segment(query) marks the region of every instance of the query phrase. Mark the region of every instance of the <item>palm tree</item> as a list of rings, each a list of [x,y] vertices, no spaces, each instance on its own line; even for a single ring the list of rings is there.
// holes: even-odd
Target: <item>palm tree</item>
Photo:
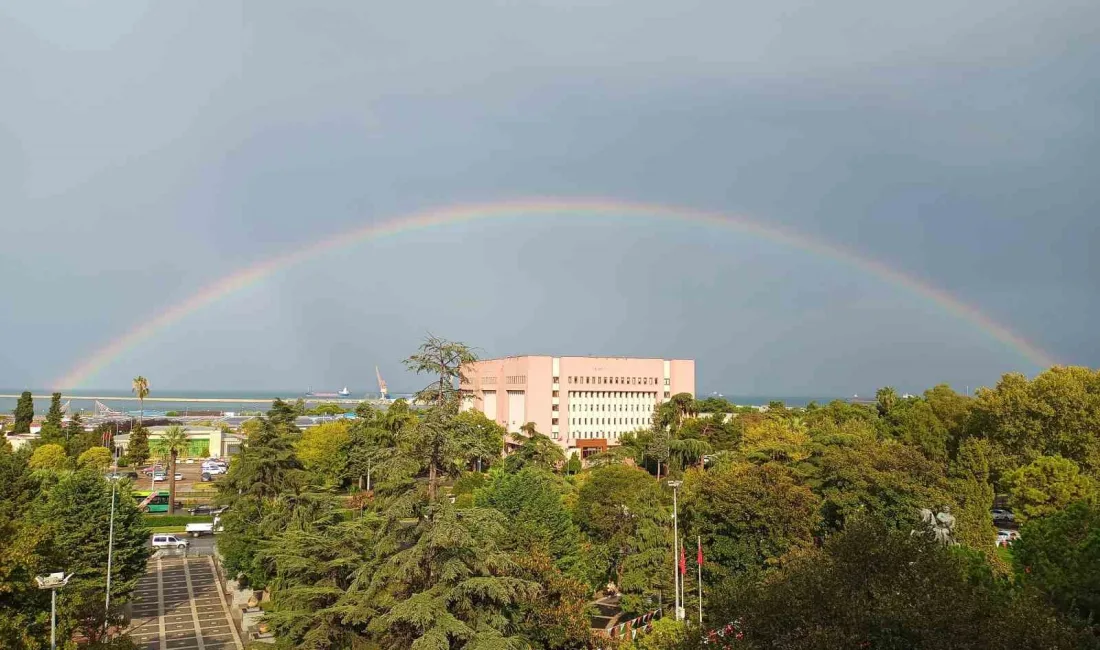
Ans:
[[[144,377],[139,375],[132,380],[132,391],[139,399],[140,406],[139,423],[139,429],[143,423],[143,412],[144,414],[143,402],[144,398],[150,393],[148,380]]]
[[[898,401],[898,396],[896,391],[892,386],[887,386],[877,390],[876,393],[877,408],[880,416],[885,417],[894,407]]]
[[[174,425],[167,428],[161,440],[163,448],[169,456],[170,463],[168,475],[169,481],[169,515],[174,514],[175,502],[175,491],[176,485],[175,478],[177,459],[180,451],[189,447],[188,437],[183,426]]]

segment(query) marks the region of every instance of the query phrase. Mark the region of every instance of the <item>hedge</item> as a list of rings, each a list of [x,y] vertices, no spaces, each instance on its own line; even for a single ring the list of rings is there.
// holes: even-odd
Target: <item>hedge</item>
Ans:
[[[180,526],[182,527],[189,523],[209,523],[213,521],[213,516],[168,515],[156,514],[144,514],[144,519],[147,526],[151,527]]]

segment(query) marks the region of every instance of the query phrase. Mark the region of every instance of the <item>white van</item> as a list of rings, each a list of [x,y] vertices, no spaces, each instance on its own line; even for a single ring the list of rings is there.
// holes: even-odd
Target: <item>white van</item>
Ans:
[[[151,545],[155,548],[168,548],[185,549],[189,546],[189,542],[186,538],[172,534],[154,534]]]

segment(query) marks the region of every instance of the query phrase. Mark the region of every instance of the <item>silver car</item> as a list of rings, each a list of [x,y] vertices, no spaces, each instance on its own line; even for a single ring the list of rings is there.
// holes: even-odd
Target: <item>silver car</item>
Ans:
[[[185,549],[189,547],[189,542],[186,538],[172,534],[155,534],[152,539],[152,546],[155,548],[166,548]]]

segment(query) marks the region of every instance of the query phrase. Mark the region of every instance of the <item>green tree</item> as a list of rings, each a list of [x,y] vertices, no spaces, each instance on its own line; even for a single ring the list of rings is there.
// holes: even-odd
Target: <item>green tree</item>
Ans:
[[[983,564],[973,554],[939,546],[929,539],[896,529],[888,522],[856,517],[843,532],[829,539],[822,550],[809,550],[791,561],[764,583],[750,584],[732,601],[711,604],[711,611],[719,623],[740,619],[746,647],[791,650],[837,648],[934,648],[946,650],[1013,650],[1019,648],[1079,648],[1084,639],[1064,624],[1050,608],[1035,600],[1014,594],[1009,586],[997,582]]]
[[[144,399],[150,394],[149,384],[148,380],[143,376],[139,375],[132,380],[132,392],[138,397],[140,406],[138,427],[143,428],[144,405]]]
[[[161,446],[168,455],[170,461],[168,474],[169,486],[169,515],[175,514],[176,481],[175,477],[178,457],[181,450],[186,450],[189,446],[189,439],[185,429],[179,425],[172,425],[167,428],[159,441]]]
[[[357,483],[359,489],[370,491],[373,487],[372,472],[377,470],[382,463],[393,456],[396,449],[397,439],[395,434],[378,426],[376,422],[365,420],[354,423],[350,428],[340,453],[345,460],[344,468],[345,480]]]
[[[781,557],[794,549],[807,548],[812,545],[814,532],[820,525],[819,499],[809,488],[799,483],[791,470],[776,464],[757,465],[745,463],[721,465],[707,471],[691,470],[685,475],[681,508],[685,528],[692,540],[699,535],[712,560],[705,566],[710,578],[705,582],[713,583],[747,573],[758,572],[778,564]]]
[[[554,564],[550,556],[538,549],[517,554],[514,560],[517,566],[516,576],[542,586],[535,597],[520,601],[516,618],[517,635],[524,639],[530,647],[558,650],[577,650],[594,647],[587,610],[590,591],[584,583],[561,572]]]
[[[345,450],[350,438],[350,427],[344,419],[331,422],[326,422],[304,431],[296,443],[297,455],[306,470],[312,473],[319,483],[323,483],[331,486],[340,485],[345,477],[348,459]]]
[[[909,530],[921,508],[936,509],[955,506],[942,465],[937,464],[912,447],[891,441],[858,440],[842,445],[828,446],[811,460],[812,468],[809,483],[823,498],[823,512],[826,529],[840,531],[847,519],[861,512],[876,515],[894,523],[900,529]]]
[[[504,436],[507,434],[505,429],[479,411],[472,410],[459,413],[454,419],[454,428],[461,447],[466,450],[465,461],[467,465],[480,471],[493,465],[502,456]]]
[[[537,583],[518,577],[515,564],[497,542],[503,534],[504,518],[493,509],[474,508],[458,511],[444,499],[429,503],[413,524],[403,523],[411,512],[405,503],[389,510],[376,547],[383,559],[373,573],[359,616],[369,619],[367,627],[373,640],[382,648],[398,650],[409,648],[445,648],[519,647],[522,641],[510,614],[522,603],[534,600],[542,590]]]
[[[469,347],[461,343],[449,341],[430,334],[421,345],[418,352],[410,356],[404,363],[407,368],[418,375],[425,374],[437,377],[432,383],[417,393],[416,402],[440,406],[449,401],[457,400],[460,394],[460,388],[455,384],[460,384],[464,378],[464,367],[475,362],[478,358]]]
[[[458,413],[461,393],[459,386],[464,378],[464,367],[476,361],[476,357],[467,346],[430,335],[421,345],[418,352],[404,361],[406,367],[418,374],[434,375],[436,379],[416,395],[416,402],[433,405],[429,412],[410,430],[408,450],[417,450],[416,458],[427,472],[427,495],[430,502],[436,498],[440,473],[445,472],[454,474],[461,470],[454,465],[464,457],[463,447],[455,434],[454,419]]]
[[[126,454],[129,464],[136,467],[143,465],[147,462],[151,455],[148,438],[148,432],[140,425],[131,430]]]
[[[267,420],[273,425],[281,430],[285,433],[296,434],[302,432],[296,423],[296,419],[305,413],[304,405],[300,400],[292,405],[277,397],[273,402],[271,408],[267,413]]]
[[[95,470],[82,470],[61,475],[48,485],[28,511],[23,543],[33,549],[33,562],[25,568],[27,578],[63,568],[74,576],[58,600],[58,637],[65,640],[76,630],[94,642],[101,637],[108,621],[113,625],[122,624],[122,610],[146,567],[148,532],[135,502],[125,484],[117,485],[118,491],[114,496],[111,485]],[[114,502],[114,540],[112,564],[112,610],[108,620],[104,608],[108,538],[103,532],[109,528],[112,498]],[[35,600],[42,611],[49,611],[49,595],[42,591]],[[43,637],[48,634],[48,622],[44,622]]]
[[[950,465],[949,475],[950,489],[958,502],[958,507],[953,513],[957,518],[956,539],[974,549],[988,552],[994,545],[996,533],[991,514],[995,495],[991,480],[989,456],[990,448],[988,441],[972,438],[964,441],[959,447],[955,458]]]
[[[0,439],[0,647],[13,648],[31,647],[41,629],[37,590],[26,570],[36,559],[32,547],[25,543],[30,534],[24,533],[24,514],[38,492],[37,485],[27,465],[26,454],[16,454],[6,440]]]
[[[561,479],[538,466],[528,466],[514,473],[493,472],[487,484],[476,492],[474,502],[479,507],[489,507],[498,511],[510,522],[501,539],[505,549],[517,551],[539,548],[549,554],[559,568],[565,570],[576,560],[575,555],[579,544],[578,531],[563,503],[564,486]]]
[[[1056,456],[1044,456],[1006,476],[1005,481],[1009,491],[1010,498],[1017,521],[1023,523],[1030,519],[1046,516],[1062,510],[1071,503],[1095,496],[1095,484],[1086,476],[1080,473],[1079,467],[1071,460]]]
[[[1100,620],[1100,507],[1095,503],[1077,502],[1047,517],[1030,521],[1022,527],[1020,538],[1012,545],[1012,556],[1017,575],[1025,585],[1037,588],[1060,610],[1090,623],[1096,629]]]
[[[23,391],[13,412],[14,420],[13,434],[26,434],[30,432],[30,426],[33,420],[34,414],[33,398],[31,391]]]
[[[672,617],[666,617],[654,621],[651,630],[639,636],[634,642],[631,647],[637,650],[668,650],[686,646],[688,639],[687,627],[684,622],[676,620]]]
[[[296,454],[292,436],[286,433],[274,422],[266,418],[260,418],[258,430],[243,443],[241,451],[230,465],[225,480],[221,482],[220,491],[223,497],[230,498],[239,494],[249,494],[266,499],[274,499],[283,493],[297,493],[305,483],[302,463]]]
[[[583,465],[579,457],[578,453],[575,451],[571,453],[565,467],[565,473],[568,475],[575,475],[580,473],[583,469]]]
[[[811,439],[805,423],[795,419],[774,417],[768,417],[746,425],[742,438],[742,450],[746,457],[758,462],[776,461],[797,463],[809,457]]]
[[[521,445],[505,458],[505,467],[507,471],[514,473],[525,467],[537,467],[547,470],[555,470],[565,462],[564,453],[559,445],[547,436],[536,431],[533,423],[527,423],[524,427],[524,436]]]
[[[643,470],[621,465],[609,465],[594,469],[578,491],[574,517],[578,525],[594,544],[607,548],[607,562],[602,568],[602,579],[615,582],[623,593],[622,608],[630,613],[648,611],[662,595],[672,591],[667,577],[672,548],[670,520],[670,495]]]
[[[951,439],[956,440],[964,436],[967,430],[973,403],[972,398],[956,393],[948,384],[940,384],[924,392],[924,399],[928,404],[937,418],[947,430]]]
[[[65,440],[64,434],[62,428],[62,422],[63,416],[61,406],[61,393],[56,392],[51,395],[51,404],[45,421],[43,422],[40,434],[40,441],[44,444],[64,444]]]
[[[943,463],[947,460],[949,448],[949,434],[947,429],[939,419],[929,404],[922,399],[908,399],[896,403],[884,418],[886,429],[893,438],[918,449],[932,460]]]
[[[281,642],[289,647],[311,650],[326,650],[330,648],[365,648],[367,641],[364,626],[347,612],[358,604],[362,592],[359,584],[368,578],[373,567],[373,546],[377,521],[365,519],[341,521],[333,507],[306,527],[284,530],[263,545],[259,561],[272,566],[271,605],[265,617]]]
[[[1033,461],[1040,456],[1061,456],[1075,462],[1092,478],[1100,478],[1100,427],[1100,371],[1079,367],[1054,367],[1029,380],[1021,374],[1005,374],[994,389],[979,389],[973,402],[970,429],[993,443],[1000,457],[995,468],[995,478]]]
[[[104,447],[94,447],[83,452],[77,459],[77,466],[81,468],[86,467],[100,471],[104,471],[110,467],[112,459],[111,451]]]
[[[35,449],[30,459],[29,465],[32,469],[39,470],[43,470],[58,471],[68,469],[70,465],[70,460],[65,451],[64,447],[58,444],[46,444]]]
[[[880,388],[876,392],[876,404],[880,417],[885,417],[889,415],[892,410],[898,403],[900,399],[895,389],[890,386]]]

